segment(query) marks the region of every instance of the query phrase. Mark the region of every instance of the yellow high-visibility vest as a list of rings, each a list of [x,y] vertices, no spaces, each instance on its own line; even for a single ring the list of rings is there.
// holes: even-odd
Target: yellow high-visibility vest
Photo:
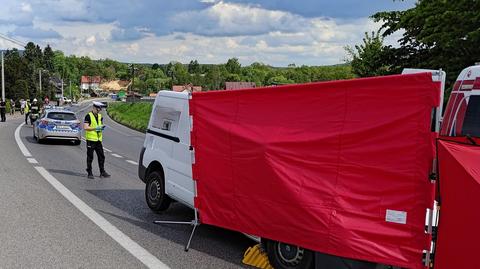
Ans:
[[[87,141],[94,141],[92,142],[102,141],[102,132],[98,132],[94,130],[92,131],[86,131],[85,133],[85,137]],[[98,114],[98,123],[96,118],[93,113],[94,112],[90,112],[88,115],[90,116],[90,122],[89,126],[92,128],[96,128],[102,121],[102,119],[101,114]]]

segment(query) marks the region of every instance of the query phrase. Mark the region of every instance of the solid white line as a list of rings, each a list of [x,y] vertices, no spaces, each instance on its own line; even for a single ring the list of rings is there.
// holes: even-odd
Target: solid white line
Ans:
[[[32,164],[38,164],[38,161],[36,159],[32,158],[27,158],[27,161]]]
[[[134,165],[138,165],[138,163],[134,161],[128,160],[125,161],[127,162]]]
[[[122,156],[114,153],[111,154],[111,155],[117,158],[124,158]]]
[[[79,198],[63,185],[44,168],[42,167],[34,167],[52,186],[80,211],[119,244],[136,258],[149,268],[170,268],[130,238],[109,222]]]
[[[113,151],[104,147],[103,149],[108,152],[109,152],[109,153]]]
[[[32,157],[31,153],[28,150],[25,146],[23,142],[21,141],[20,134],[20,130],[24,123],[21,123],[16,129],[14,135],[16,142],[22,153],[25,157]]]

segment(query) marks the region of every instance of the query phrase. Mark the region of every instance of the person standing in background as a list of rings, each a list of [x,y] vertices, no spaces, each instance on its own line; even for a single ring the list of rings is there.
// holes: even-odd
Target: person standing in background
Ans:
[[[14,115],[15,111],[15,101],[12,99],[10,99],[10,115]]]
[[[6,109],[6,102],[3,100],[1,100],[0,103],[0,112],[1,122],[5,122],[6,120],[6,115],[5,117]]]
[[[29,124],[27,122],[30,112],[30,104],[28,100],[26,101],[25,102],[24,112],[25,116],[25,124]]]
[[[20,112],[22,116],[24,114],[25,106],[26,101],[23,99],[21,99],[20,102]]]

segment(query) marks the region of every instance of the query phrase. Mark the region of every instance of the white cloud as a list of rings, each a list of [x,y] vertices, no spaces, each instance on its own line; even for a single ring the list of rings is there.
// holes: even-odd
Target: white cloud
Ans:
[[[44,46],[48,42],[53,48],[62,50],[67,54],[85,55],[95,58],[110,58],[126,62],[149,62],[165,63],[174,60],[186,63],[195,58],[201,63],[225,63],[229,58],[237,57],[244,66],[257,61],[278,66],[285,66],[291,63],[311,65],[338,64],[345,58],[344,46],[360,44],[365,33],[377,30],[379,26],[367,18],[357,18],[346,21],[338,18],[312,17],[303,17],[291,12],[266,9],[259,5],[232,3],[216,0],[199,0],[191,2],[181,0],[165,3],[154,0],[145,0],[134,5],[127,1],[106,0],[102,1],[84,0],[34,0],[25,2],[7,1],[5,8],[0,10],[0,32],[13,32],[24,25],[34,29],[53,30],[62,37],[54,40],[38,37],[34,41]],[[104,9],[98,10],[98,7],[109,7],[108,12]],[[395,40],[388,39],[388,44],[395,44]],[[185,8],[187,2],[195,7]],[[168,12],[161,8],[169,8]]]
[[[138,43],[134,43],[129,45],[128,44],[127,48],[126,48],[128,52],[135,55],[136,54],[137,54],[140,48],[140,47]]]
[[[93,34],[92,36],[90,36],[87,38],[86,38],[85,42],[87,46],[92,46],[96,44],[96,38]]]
[[[25,12],[30,12],[28,13],[32,12],[32,8],[30,4],[28,3],[21,3],[21,10]]]
[[[204,10],[183,12],[176,14],[170,19],[172,27],[176,31],[193,33],[208,36],[227,36],[250,35],[264,34],[273,31],[293,32],[304,27],[309,27],[310,22],[304,18],[287,12],[270,10],[263,9],[256,6],[227,3],[221,1]]]

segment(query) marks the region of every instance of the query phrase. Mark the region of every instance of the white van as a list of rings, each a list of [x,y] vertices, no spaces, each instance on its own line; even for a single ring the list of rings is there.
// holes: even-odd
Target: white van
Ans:
[[[167,209],[173,199],[182,203],[194,209],[193,199],[195,192],[194,183],[192,176],[193,150],[190,144],[190,136],[191,124],[189,113],[189,102],[190,94],[183,92],[160,91],[155,101],[147,131],[143,149],[142,148],[139,164],[139,178],[146,183],[146,188],[145,193],[148,206],[155,211],[162,211]]]

